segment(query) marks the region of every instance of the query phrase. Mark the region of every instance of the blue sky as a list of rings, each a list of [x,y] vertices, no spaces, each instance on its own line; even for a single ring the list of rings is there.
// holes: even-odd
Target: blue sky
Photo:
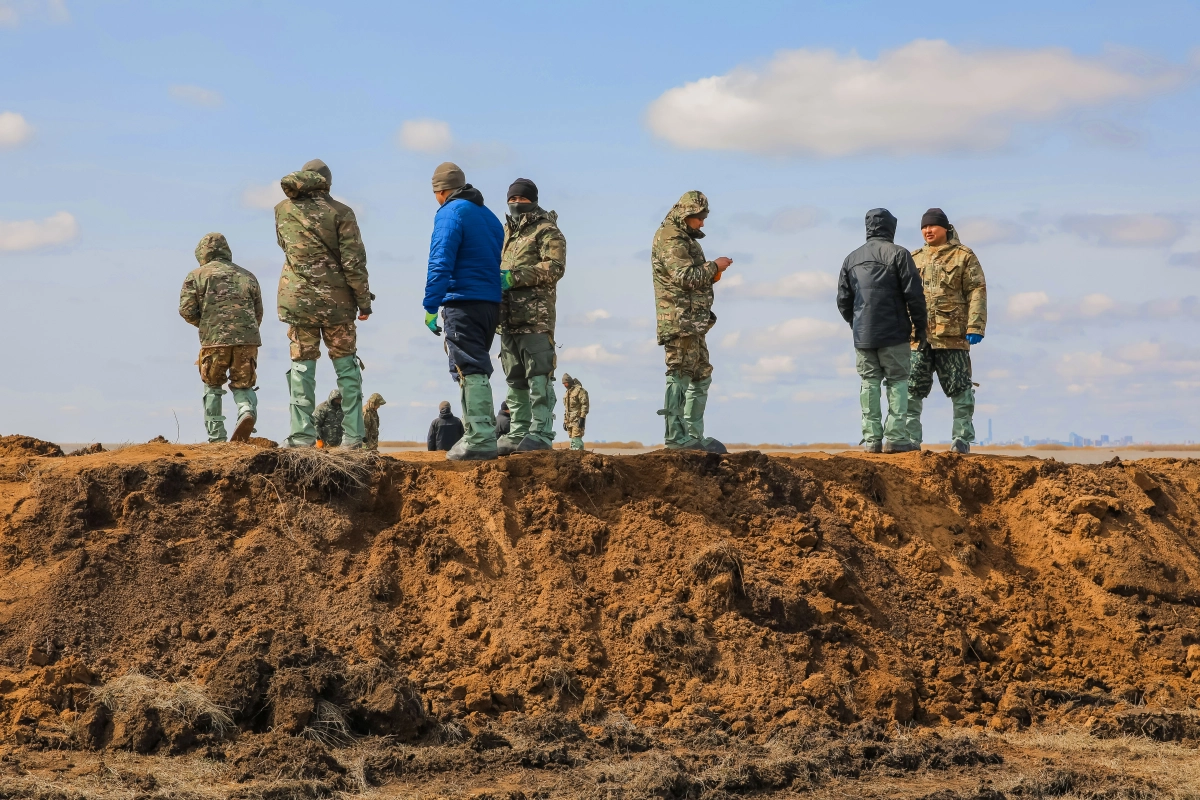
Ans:
[[[195,331],[176,315],[177,295],[199,237],[215,229],[228,235],[236,261],[259,275],[270,309],[281,261],[270,213],[280,177],[315,156],[332,166],[335,192],[359,211],[378,312],[359,328],[367,391],[385,395],[384,438],[421,438],[439,400],[455,396],[438,341],[421,326],[425,258],[434,210],[428,177],[440,160],[455,159],[499,213],[507,185],[518,176],[533,178],[568,238],[568,269],[559,291],[560,368],[582,379],[592,395],[591,438],[661,441],[662,349],[655,346],[648,248],[661,217],[684,190],[702,189],[712,202],[705,252],[736,259],[717,291],[717,326],[709,337],[716,372],[707,430],[724,441],[849,441],[858,439],[857,387],[849,332],[834,309],[832,280],[845,255],[862,241],[862,213],[884,205],[900,218],[899,242],[916,247],[920,212],[942,206],[980,257],[989,282],[988,337],[974,352],[981,431],[992,417],[997,438],[1112,434],[1166,442],[1200,438],[1200,230],[1196,225],[1199,8],[1191,3],[924,4],[906,11],[891,3],[487,4],[0,1],[0,159],[8,184],[0,202],[0,263],[9,287],[0,298],[11,332],[0,402],[5,430],[61,441],[140,441],[160,433],[190,441],[203,437]],[[260,362],[261,434],[286,436],[286,331],[269,310]],[[936,392],[926,410],[928,439],[948,438],[949,406]],[[327,359],[317,368],[321,394],[333,385]]]

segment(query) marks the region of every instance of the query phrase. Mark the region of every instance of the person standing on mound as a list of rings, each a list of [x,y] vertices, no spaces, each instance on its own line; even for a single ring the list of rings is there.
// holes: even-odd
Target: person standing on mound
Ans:
[[[429,256],[426,288],[424,300],[425,324],[435,336],[443,333],[437,322],[440,307],[445,328],[445,347],[453,380],[459,383],[465,435],[447,453],[447,460],[485,460],[498,458],[493,398],[490,379],[493,369],[490,351],[500,319],[501,287],[501,253],[505,230],[498,219],[484,204],[483,194],[466,182],[464,172],[451,161],[437,166],[432,179],[432,189],[439,208],[435,216]]]

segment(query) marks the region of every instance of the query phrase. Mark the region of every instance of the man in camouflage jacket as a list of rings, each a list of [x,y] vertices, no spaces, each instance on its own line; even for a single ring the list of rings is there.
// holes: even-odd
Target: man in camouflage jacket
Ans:
[[[277,240],[286,257],[279,283],[277,300],[279,320],[288,324],[292,367],[288,374],[291,397],[291,424],[288,446],[314,446],[317,436],[312,420],[316,389],[315,370],[322,338],[332,360],[343,397],[345,446],[352,449],[361,446],[363,430],[360,360],[356,357],[356,320],[365,321],[372,312],[365,251],[353,210],[330,196],[331,170],[318,158],[280,180],[286,199],[275,207]]]
[[[972,250],[961,243],[956,231],[940,208],[931,208],[922,217],[922,234],[926,244],[911,254],[921,276],[928,312],[928,340],[926,344],[913,343],[909,401],[906,417],[906,427],[910,440],[919,445],[923,437],[921,418],[924,400],[931,392],[934,372],[953,407],[952,452],[967,453],[975,436],[973,421],[975,398],[969,349],[984,338],[987,314],[986,283],[980,262]]]
[[[222,410],[223,385],[228,381],[238,407],[238,416],[233,436],[233,441],[246,441],[253,431],[257,413],[257,398],[255,393],[257,352],[261,343],[259,328],[264,314],[260,286],[253,274],[232,262],[232,254],[226,238],[221,233],[209,233],[202,238],[195,250],[195,257],[200,266],[187,274],[180,293],[179,312],[183,319],[199,328],[201,348],[197,363],[204,386],[203,402],[209,442],[225,442],[227,437]]]
[[[574,378],[565,372],[562,381],[565,392],[564,397],[564,429],[570,438],[570,450],[583,450],[586,421],[590,408],[588,393],[579,380]]]
[[[651,250],[651,260],[657,312],[657,342],[665,347],[667,385],[664,406],[658,413],[665,416],[665,447],[672,449],[699,449],[717,453],[727,452],[720,442],[704,435],[704,414],[712,371],[705,336],[717,320],[711,309],[714,299],[713,287],[733,260],[725,257],[707,261],[698,240],[704,236],[702,229],[709,212],[708,199],[700,191],[688,191],[671,209],[655,234]]]
[[[373,393],[367,400],[364,406],[364,418],[365,434],[363,444],[365,450],[378,451],[380,432],[380,421],[378,409],[387,402],[379,393]]]
[[[341,391],[335,388],[331,391],[326,400],[319,404],[313,414],[313,422],[320,443],[327,448],[338,447],[342,442],[344,433],[343,428],[344,414]]]
[[[518,451],[550,449],[554,438],[553,421],[556,400],[553,384],[553,373],[556,363],[553,337],[556,319],[556,285],[565,273],[566,241],[557,224],[557,214],[538,207],[538,189],[532,181],[522,178],[510,185],[501,260],[502,300],[500,309],[501,361],[508,382],[507,402],[510,413],[510,432],[498,439],[498,452],[503,455]]]

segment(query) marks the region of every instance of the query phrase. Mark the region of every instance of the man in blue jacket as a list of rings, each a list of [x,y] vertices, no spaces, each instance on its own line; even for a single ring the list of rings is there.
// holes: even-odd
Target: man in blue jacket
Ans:
[[[483,194],[466,182],[465,175],[457,165],[447,161],[436,168],[431,184],[440,209],[436,212],[429,256],[426,291],[424,299],[425,325],[436,335],[443,333],[437,322],[437,311],[441,307],[451,374],[460,387],[464,436],[447,453],[448,460],[484,460],[498,458],[493,401],[490,377],[493,370],[490,352],[498,324],[502,296],[500,264],[504,232],[499,219],[484,205]]]

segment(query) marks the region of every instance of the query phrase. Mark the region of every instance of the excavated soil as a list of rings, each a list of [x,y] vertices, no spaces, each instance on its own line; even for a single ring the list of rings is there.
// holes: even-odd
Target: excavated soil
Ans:
[[[0,797],[314,797],[406,787],[404,797],[712,798],[780,792],[859,797],[888,784],[896,796],[941,798],[1193,796],[1127,773],[1050,768],[1017,775],[1022,732],[1074,731],[1094,742],[1132,737],[1189,752],[1200,737],[1200,550],[1200,461],[1165,459],[1088,466],[1021,458],[919,453],[897,456],[656,453],[626,457],[558,451],[524,454],[484,464],[452,464],[417,453],[398,458],[228,445],[180,446],[162,442],[69,458],[29,437],[4,437],[0,450]]]

